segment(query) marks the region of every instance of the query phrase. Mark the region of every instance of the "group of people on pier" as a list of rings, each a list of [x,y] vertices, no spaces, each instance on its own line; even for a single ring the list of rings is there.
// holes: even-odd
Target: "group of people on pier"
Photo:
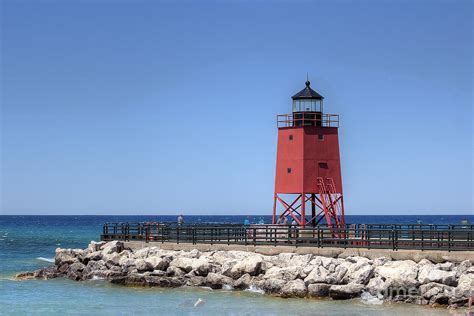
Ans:
[[[286,217],[283,217],[283,221],[281,218],[278,219],[276,224],[279,225],[290,225],[294,226],[298,224],[297,223],[295,219],[293,218],[291,223],[289,223],[288,218],[288,216],[284,216]]]

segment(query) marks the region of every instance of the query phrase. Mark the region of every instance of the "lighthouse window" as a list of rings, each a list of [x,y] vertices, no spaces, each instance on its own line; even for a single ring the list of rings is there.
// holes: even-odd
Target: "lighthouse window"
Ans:
[[[287,173],[291,173],[292,171],[292,169],[291,168],[287,168]]]
[[[293,140],[293,135],[289,135],[289,140]]]
[[[322,141],[323,139],[324,141],[324,135],[322,134],[318,134],[318,139]]]
[[[308,99],[306,100],[293,100],[293,112],[303,112],[307,111],[312,112],[322,112],[322,109],[321,100]]]

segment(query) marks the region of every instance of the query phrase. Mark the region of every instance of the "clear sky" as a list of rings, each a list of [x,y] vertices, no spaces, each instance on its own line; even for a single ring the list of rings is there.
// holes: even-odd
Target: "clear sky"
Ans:
[[[292,95],[302,89],[308,72],[314,89],[325,97],[325,111],[341,115],[340,141],[346,214],[473,214],[473,1],[252,1],[23,1],[3,0],[1,4],[2,109],[1,214],[215,214],[271,214],[276,154],[276,115],[290,112]]]

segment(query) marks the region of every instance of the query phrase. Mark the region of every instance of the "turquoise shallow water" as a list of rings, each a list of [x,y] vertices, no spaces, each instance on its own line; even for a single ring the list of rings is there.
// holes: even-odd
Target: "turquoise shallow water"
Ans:
[[[419,315],[442,315],[453,314],[445,309],[436,309],[405,304],[371,304],[359,299],[343,301],[304,299],[282,299],[249,292],[185,288],[175,289],[143,288],[128,288],[109,284],[103,281],[74,282],[66,279],[17,281],[13,280],[14,274],[21,271],[32,270],[49,265],[47,261],[53,259],[55,247],[81,248],[100,235],[102,222],[120,220],[141,220],[156,219],[156,217],[129,217],[123,218],[87,216],[65,217],[41,216],[28,217],[20,216],[0,216],[0,315],[131,315],[155,314],[160,315],[338,315],[405,315],[409,313]],[[231,221],[238,222],[242,218],[229,217],[225,219],[212,217],[204,217],[200,220]],[[203,306],[193,307],[194,302],[201,297],[205,302]],[[459,218],[442,218],[443,223],[449,222],[458,223]],[[461,310],[454,314],[464,314]],[[199,217],[192,219],[197,221]]]
[[[393,304],[371,305],[360,300],[342,301],[303,299],[282,299],[249,292],[185,288],[175,289],[143,288],[128,288],[111,285],[102,281],[75,282],[62,279],[46,281],[14,281],[4,280],[0,281],[0,303],[1,309],[0,314],[11,315],[37,314],[42,315],[89,315],[93,314],[110,315],[146,315],[150,314],[163,315],[316,315],[405,315],[410,312],[419,315],[446,315],[448,311],[441,309],[435,309],[403,304]],[[203,299],[205,304],[194,308],[194,302],[199,298]]]

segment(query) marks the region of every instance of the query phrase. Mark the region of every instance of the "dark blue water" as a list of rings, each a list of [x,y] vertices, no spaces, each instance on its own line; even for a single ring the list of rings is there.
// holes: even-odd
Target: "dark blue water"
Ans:
[[[32,262],[31,260],[39,257],[46,258],[53,258],[56,247],[69,248],[84,248],[92,240],[99,240],[103,223],[108,222],[125,222],[154,221],[171,222],[176,221],[176,216],[10,216],[0,216],[0,272],[5,273],[13,273],[18,271],[41,267],[45,263],[37,260]],[[462,220],[467,219],[470,223],[474,223],[474,216],[458,215],[426,216],[388,216],[378,215],[376,216],[346,216],[346,222],[351,223],[392,223],[396,224],[407,223],[415,224],[420,221],[424,224],[460,224]],[[271,216],[241,216],[237,215],[219,216],[202,216],[185,216],[185,223],[242,223],[247,217],[253,224],[263,219],[265,223],[271,223]]]
[[[44,281],[14,281],[12,278],[16,272],[36,269],[49,265],[54,256],[54,252],[57,247],[68,248],[84,248],[92,240],[98,240],[104,222],[175,221],[176,216],[0,216],[0,315],[51,314],[67,314],[84,315],[97,313],[115,315],[162,313],[171,314],[225,314],[229,315],[256,314],[284,315],[289,314],[347,314],[362,315],[371,314],[396,315],[416,311],[423,314],[430,315],[436,311],[412,306],[372,305],[357,300],[348,302],[339,302],[315,300],[286,300],[273,298],[252,293],[199,290],[194,289],[137,289],[117,287],[102,281],[75,282],[63,279]],[[470,223],[474,223],[474,216],[445,215],[447,216],[346,216],[347,223],[410,223],[415,224],[420,221],[424,224],[459,224],[466,218]],[[248,216],[185,216],[185,223],[242,223]],[[206,304],[200,309],[194,309],[191,304],[199,297],[205,298]],[[270,216],[249,216],[250,221],[255,223],[262,219],[268,224],[271,220]]]

